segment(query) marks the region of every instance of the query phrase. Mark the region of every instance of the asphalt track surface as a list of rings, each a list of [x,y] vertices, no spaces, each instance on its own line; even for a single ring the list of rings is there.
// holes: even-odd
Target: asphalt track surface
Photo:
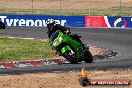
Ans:
[[[132,68],[132,29],[114,29],[92,28],[71,28],[71,33],[75,33],[82,36],[81,40],[86,44],[89,45],[102,47],[106,49],[113,50],[117,52],[118,52],[118,56],[110,58],[94,58],[94,62],[92,63],[71,64],[54,65],[50,65],[42,67],[34,67],[22,68],[4,69],[0,69],[0,74],[6,74],[4,73],[13,74],[17,74],[35,72],[42,72],[61,71],[66,71],[81,70],[82,67],[85,67],[86,70],[90,70],[95,69],[99,70],[106,69],[123,69]],[[6,36],[17,37],[31,38],[42,39],[46,39],[48,38],[46,32],[47,34],[46,28],[40,27],[8,27],[5,29],[0,29],[0,35]]]

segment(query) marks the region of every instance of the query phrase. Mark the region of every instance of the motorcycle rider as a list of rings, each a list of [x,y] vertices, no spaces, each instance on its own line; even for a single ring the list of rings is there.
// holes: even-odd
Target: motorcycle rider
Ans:
[[[52,19],[48,19],[46,23],[47,24],[48,32],[47,33],[49,38],[49,40],[52,34],[53,33],[57,31],[57,30],[61,30],[60,31],[67,34],[72,38],[80,42],[81,43],[82,43],[80,39],[78,39],[82,37],[80,36],[76,35],[78,34],[69,35],[71,34],[70,29],[69,27],[66,27],[59,24],[55,24],[57,23]]]
[[[46,23],[47,24],[48,32],[47,32],[49,39],[51,37],[52,33],[57,32],[55,31],[59,30],[64,33],[70,33],[70,29],[67,27],[63,26],[59,24],[55,24],[57,23],[52,19],[48,19]]]

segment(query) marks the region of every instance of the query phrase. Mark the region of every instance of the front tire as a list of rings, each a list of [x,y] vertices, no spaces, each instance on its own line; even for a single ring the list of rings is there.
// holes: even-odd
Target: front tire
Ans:
[[[77,58],[74,58],[71,54],[70,56],[69,51],[67,51],[62,55],[73,64],[77,64],[79,62],[75,59]]]

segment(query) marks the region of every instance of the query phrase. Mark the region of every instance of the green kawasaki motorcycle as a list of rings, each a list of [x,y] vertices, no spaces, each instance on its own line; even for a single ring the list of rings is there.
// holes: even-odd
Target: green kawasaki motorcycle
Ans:
[[[50,39],[50,43],[54,50],[55,49],[58,53],[59,51],[59,54],[66,58],[68,60],[73,64],[77,64],[78,62],[85,61],[87,63],[91,63],[93,60],[92,54],[90,53],[89,48],[75,39],[69,36],[69,35],[58,30],[59,31],[57,31],[51,35]]]

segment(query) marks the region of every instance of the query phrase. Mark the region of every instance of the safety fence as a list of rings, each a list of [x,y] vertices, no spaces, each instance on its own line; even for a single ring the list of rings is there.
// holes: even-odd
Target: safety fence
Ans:
[[[46,21],[49,19],[53,19],[55,20],[57,24],[59,24],[71,27],[82,27],[93,28],[93,27],[97,28],[101,27],[101,28],[103,27],[108,28],[106,27],[111,28],[111,27],[126,28],[132,28],[132,16],[56,16],[40,15],[0,15],[0,20],[5,23],[6,26],[31,26],[46,27]]]
[[[91,16],[95,15],[97,16],[98,15],[116,16],[128,16],[132,15],[132,0],[0,0],[0,14],[35,14],[52,15],[84,15],[82,16],[87,15]]]

